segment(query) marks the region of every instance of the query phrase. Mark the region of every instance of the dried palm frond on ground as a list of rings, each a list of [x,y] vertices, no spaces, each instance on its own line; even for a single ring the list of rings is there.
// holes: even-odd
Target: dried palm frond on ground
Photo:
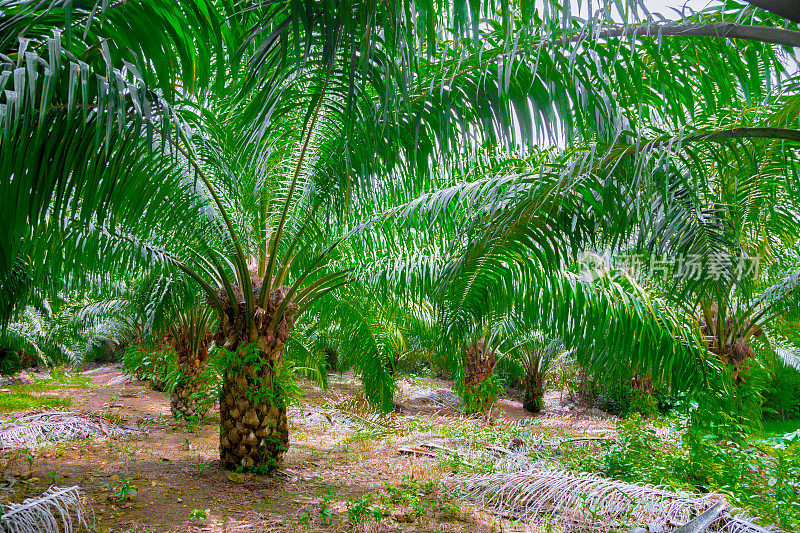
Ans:
[[[34,447],[43,443],[56,442],[94,437],[98,435],[109,436],[121,436],[139,432],[136,428],[118,426],[101,417],[96,416],[84,415],[63,411],[55,411],[26,414],[0,424],[0,451],[22,447]]]
[[[304,408],[292,407],[287,410],[287,417],[295,422],[299,422],[307,426],[317,427],[322,426],[329,426],[348,425],[350,420],[344,415],[333,410],[317,408]]]
[[[364,398],[357,397],[350,399],[339,401],[331,408],[290,408],[287,412],[288,417],[309,426],[343,426],[360,431],[383,434],[390,433],[396,431],[394,415],[381,413]]]
[[[0,477],[0,506],[2,502],[6,502],[8,497],[15,492],[14,487],[17,482],[17,478],[7,473],[3,473]],[[7,459],[0,460],[0,468],[5,468],[7,463]]]
[[[403,396],[408,398],[412,403],[427,403],[443,409],[450,409],[459,410],[462,408],[460,399],[453,391],[443,388],[438,388],[432,389],[428,387],[419,387],[412,384],[405,384],[402,390]]]
[[[544,467],[544,463],[533,461],[529,455],[533,455],[537,449],[534,443],[538,443],[541,439],[531,439],[518,445],[512,442],[513,450],[480,440],[452,438],[431,437],[415,446],[446,455],[458,455],[460,463],[480,469],[490,468],[496,472],[515,472]]]
[[[626,528],[647,524],[652,529],[669,531],[685,524],[720,500],[721,496],[711,495],[700,497],[692,494],[675,492],[663,488],[617,481],[593,475],[550,470],[532,470],[527,472],[493,474],[461,478],[455,488],[462,498],[475,502],[492,511],[528,521],[539,515],[551,514],[570,521],[599,529]],[[725,513],[711,526],[711,530],[729,533],[765,533],[764,529],[740,518]]]
[[[350,419],[353,425],[358,426],[370,430],[376,430],[382,432],[391,432],[395,430],[395,422],[392,415],[381,412],[364,397],[357,396],[337,403],[334,408]]]
[[[201,523],[182,524],[177,528],[171,531],[186,533],[221,532],[230,533],[284,533],[288,531],[283,518],[277,515],[268,515],[251,510],[246,512],[242,516],[230,517],[213,515]],[[147,524],[143,524],[142,531],[150,531]]]
[[[20,503],[0,507],[0,533],[56,533],[61,532],[70,533],[81,528],[90,529],[86,519],[89,512],[78,486],[70,487],[52,487],[36,498],[29,498]]]
[[[775,528],[766,529],[756,525],[750,520],[742,515],[736,516],[732,516],[727,513],[723,513],[722,518],[718,524],[716,530],[720,533],[777,533],[780,531]]]

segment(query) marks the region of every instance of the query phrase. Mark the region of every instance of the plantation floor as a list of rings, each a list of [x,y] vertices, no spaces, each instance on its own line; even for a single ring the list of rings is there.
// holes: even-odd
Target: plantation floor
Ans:
[[[97,387],[44,390],[37,394],[72,398],[71,411],[101,415],[122,425],[142,428],[132,437],[62,443],[5,454],[5,471],[18,479],[14,501],[39,494],[50,485],[79,485],[88,498],[97,531],[124,532],[165,531],[272,531],[444,531],[527,531],[522,525],[481,512],[472,506],[441,496],[434,488],[460,467],[452,458],[398,454],[398,448],[415,445],[429,438],[455,436],[496,437],[496,443],[507,445],[512,437],[585,435],[594,436],[612,433],[615,419],[599,412],[563,408],[558,394],[549,394],[544,412],[534,417],[522,410],[519,402],[506,397],[489,417],[467,418],[448,405],[454,398],[448,382],[424,378],[400,381],[394,416],[356,427],[342,423],[323,408],[339,405],[343,411],[358,409],[358,381],[351,376],[333,375],[327,390],[302,382],[304,394],[290,411],[291,445],[282,469],[272,477],[250,477],[221,470],[217,461],[218,431],[216,414],[203,424],[176,423],[170,418],[167,394],[148,389],[145,383],[125,383],[117,366],[108,366],[87,373]],[[382,500],[383,516],[369,516],[369,494],[375,495],[374,505]],[[136,493],[127,499],[120,498],[127,482]],[[589,451],[571,454],[569,460],[580,461]],[[552,525],[541,531],[569,531]],[[190,517],[202,513],[209,509],[206,520]],[[522,426],[514,422],[533,417]]]

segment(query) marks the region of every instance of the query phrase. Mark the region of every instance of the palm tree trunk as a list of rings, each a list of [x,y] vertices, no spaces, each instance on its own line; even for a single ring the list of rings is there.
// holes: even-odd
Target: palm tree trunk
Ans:
[[[486,349],[485,341],[479,340],[478,342],[468,345],[463,351],[464,394],[467,413],[481,412],[490,406],[487,402],[491,403],[492,398],[482,398],[480,392],[480,386],[492,375],[495,364],[494,351]]]
[[[239,314],[222,314],[217,336],[218,345],[226,345],[232,358],[223,374],[220,402],[220,458],[224,468],[265,473],[279,466],[289,444],[286,412],[287,394],[281,384],[282,350],[294,325],[295,304],[288,305],[273,330],[269,325],[288,292],[288,288],[282,287],[271,291],[266,309],[256,308],[253,330],[244,316],[244,303],[239,301]],[[258,293],[260,280],[254,280],[254,294]]]
[[[531,372],[526,372],[524,382],[524,395],[523,408],[527,411],[533,413],[540,413],[544,406],[544,390],[542,377],[539,374]]]
[[[198,394],[205,390],[207,384],[199,378],[205,367],[209,353],[209,345],[211,340],[204,330],[200,332],[195,331],[189,326],[178,332],[173,334],[172,345],[178,357],[179,380],[170,396],[170,404],[172,415],[176,418],[180,416],[188,418],[193,416],[203,418],[207,412],[209,405]],[[199,339],[192,336],[199,335],[203,336]]]
[[[172,415],[176,418],[180,416],[186,418],[193,417],[203,418],[207,413],[209,406],[198,397],[198,393],[203,392],[206,388],[206,383],[198,377],[204,368],[204,364],[200,364],[199,358],[194,360],[198,363],[190,363],[187,365],[181,365],[181,376],[170,396],[170,404]]]
[[[278,466],[288,446],[288,428],[285,405],[281,398],[275,382],[281,363],[281,347],[268,352],[259,350],[259,361],[230,366],[225,372],[223,378],[220,405],[221,428],[220,437],[220,458],[225,468],[261,471],[270,471]]]

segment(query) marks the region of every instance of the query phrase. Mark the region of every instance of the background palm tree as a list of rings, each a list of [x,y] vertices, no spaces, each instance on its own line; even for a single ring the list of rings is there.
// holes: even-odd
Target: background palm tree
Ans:
[[[517,328],[517,337],[511,335],[509,341],[510,346],[504,352],[519,360],[524,370],[523,387],[524,396],[523,401],[523,408],[532,413],[539,413],[544,407],[545,379],[552,362],[564,352],[563,345],[560,340],[549,337],[540,331],[523,328]]]
[[[170,394],[170,406],[173,417],[204,417],[209,407],[208,403],[203,401],[202,394],[208,386],[200,377],[208,361],[213,319],[210,309],[202,305],[185,309],[179,309],[170,322],[171,344],[177,356],[177,364],[180,375],[178,380]]]

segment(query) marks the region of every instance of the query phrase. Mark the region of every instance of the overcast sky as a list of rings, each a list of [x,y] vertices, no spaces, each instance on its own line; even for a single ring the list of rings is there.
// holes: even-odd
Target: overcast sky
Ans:
[[[669,17],[674,13],[673,8],[676,9],[681,10],[685,5],[695,11],[701,10],[711,4],[713,0],[645,0],[645,4],[651,12],[657,12]],[[713,3],[719,3],[717,0]]]
[[[699,11],[711,5],[719,5],[723,2],[719,0],[644,0],[644,3],[650,12],[654,13],[658,13],[670,19],[675,19],[680,18],[678,13],[682,11],[684,7],[688,8],[688,12],[695,11]],[[586,17],[589,0],[569,0],[571,9],[573,13]],[[592,9],[595,10],[609,0],[592,0]],[[535,3],[541,10],[542,2],[539,0]],[[620,3],[628,3],[624,0]]]

